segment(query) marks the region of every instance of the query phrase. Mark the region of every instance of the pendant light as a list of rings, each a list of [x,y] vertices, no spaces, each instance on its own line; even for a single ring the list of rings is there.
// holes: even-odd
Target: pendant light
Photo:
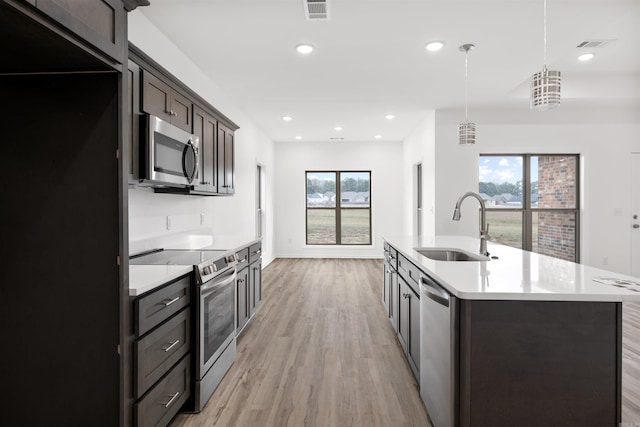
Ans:
[[[543,21],[543,41],[544,45],[543,54],[543,71],[533,74],[531,82],[530,108],[534,110],[546,110],[555,108],[560,105],[561,77],[560,71],[552,71],[547,69],[546,62],[547,28],[547,24],[546,20],[547,14],[546,0],[543,0],[543,12],[544,16]]]
[[[465,121],[458,126],[459,145],[475,144],[475,123],[470,123],[468,120],[468,51],[474,48],[474,44],[464,44],[459,47],[459,50],[465,52]]]

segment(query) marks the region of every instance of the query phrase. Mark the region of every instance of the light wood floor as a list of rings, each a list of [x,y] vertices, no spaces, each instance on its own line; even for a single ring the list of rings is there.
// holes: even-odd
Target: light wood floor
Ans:
[[[238,341],[238,354],[235,362],[202,412],[194,415],[179,414],[171,427],[221,426],[430,426],[416,383],[382,307],[381,298],[382,276],[382,260],[277,259],[263,271],[263,304]]]

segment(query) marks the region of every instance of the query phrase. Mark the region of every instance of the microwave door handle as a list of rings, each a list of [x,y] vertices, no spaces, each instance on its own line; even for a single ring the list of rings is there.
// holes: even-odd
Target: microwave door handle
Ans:
[[[182,160],[183,173],[189,183],[191,183],[195,177],[195,174],[197,170],[198,163],[197,148],[192,144],[191,139],[185,146],[183,153]],[[194,160],[193,169],[187,172],[187,155],[189,151],[193,151]]]
[[[200,167],[199,162],[200,155],[199,154],[199,149],[198,145],[194,145],[191,139],[190,143],[192,146],[194,150],[195,160],[194,171],[194,175],[193,179],[195,179]],[[200,143],[198,138],[196,138],[196,139],[196,144]],[[204,179],[204,176],[202,176],[201,179]]]

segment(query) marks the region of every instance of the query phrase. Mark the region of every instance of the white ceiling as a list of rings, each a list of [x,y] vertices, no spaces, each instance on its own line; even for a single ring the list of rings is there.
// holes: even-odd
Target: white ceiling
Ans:
[[[457,49],[461,44],[472,43],[477,47],[469,53],[469,120],[473,121],[473,108],[528,108],[529,77],[543,66],[543,0],[329,0],[330,19],[325,21],[306,21],[302,0],[151,0],[151,6],[138,9],[204,71],[220,87],[275,141],[292,141],[297,134],[307,141],[325,141],[332,137],[344,137],[346,141],[367,141],[377,134],[390,141],[402,140],[412,132],[429,109],[464,108],[464,54]],[[547,0],[547,66],[563,73],[562,107],[590,108],[597,104],[611,106],[640,106],[640,0]],[[579,42],[594,39],[616,40],[600,49],[578,49]],[[430,40],[445,40],[446,46],[438,53],[427,52],[423,46]],[[294,50],[299,43],[310,43],[316,48],[310,55],[302,56]],[[597,56],[589,62],[578,62],[577,55],[587,51]],[[390,121],[383,117],[392,112],[398,117]],[[283,115],[293,116],[292,122],[282,122]],[[340,133],[333,129],[338,125],[344,128]]]

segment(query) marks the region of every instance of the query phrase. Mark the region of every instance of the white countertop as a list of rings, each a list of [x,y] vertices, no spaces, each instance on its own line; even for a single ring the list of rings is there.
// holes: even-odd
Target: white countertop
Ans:
[[[459,248],[477,255],[479,248],[479,239],[467,237],[447,236],[426,237],[420,238],[404,236],[391,236],[382,238],[432,277],[451,293],[461,299],[490,300],[535,300],[558,301],[640,301],[640,286],[631,285],[623,288],[594,281],[596,277],[612,278],[640,282],[639,279],[526,251],[488,242],[488,252],[499,259],[487,261],[435,261],[420,254],[413,248],[426,247]],[[638,292],[633,291],[636,287]]]
[[[131,265],[129,268],[129,296],[138,296],[183,275],[193,271],[193,266],[173,265]]]
[[[183,275],[193,271],[193,266],[189,265],[129,265],[129,296],[138,296]],[[262,240],[261,238],[228,235],[230,236],[213,236],[207,240],[208,245],[203,247],[188,241],[181,245],[172,244],[171,249],[210,249],[227,250],[231,253],[241,248],[250,246]]]

